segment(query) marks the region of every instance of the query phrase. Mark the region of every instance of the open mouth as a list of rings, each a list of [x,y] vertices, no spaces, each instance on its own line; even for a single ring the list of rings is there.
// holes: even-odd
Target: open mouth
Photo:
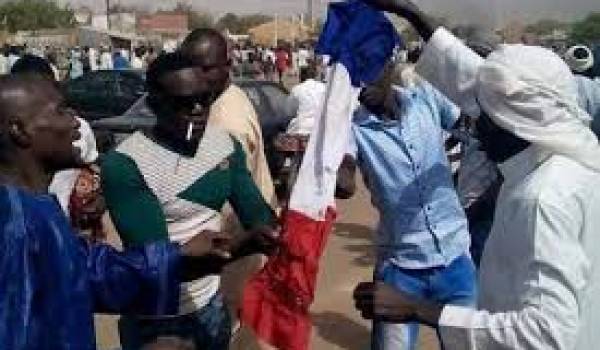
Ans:
[[[82,137],[82,135],[80,131],[78,130],[74,130],[72,134],[72,141],[74,142],[79,141]]]

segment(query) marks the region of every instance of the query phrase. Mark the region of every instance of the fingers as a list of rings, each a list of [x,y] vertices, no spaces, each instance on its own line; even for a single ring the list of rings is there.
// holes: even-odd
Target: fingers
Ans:
[[[354,299],[362,299],[368,297],[372,298],[375,286],[375,283],[371,282],[361,282],[355,289],[353,295]]]
[[[225,259],[229,259],[233,256],[230,251],[231,247],[232,237],[229,233],[223,232],[205,231],[204,233],[210,241],[211,247],[209,254]]]
[[[372,282],[362,282],[356,287],[354,291],[353,296],[355,303],[355,308],[361,313],[361,317],[365,319],[372,320],[374,317],[374,292],[375,284]]]

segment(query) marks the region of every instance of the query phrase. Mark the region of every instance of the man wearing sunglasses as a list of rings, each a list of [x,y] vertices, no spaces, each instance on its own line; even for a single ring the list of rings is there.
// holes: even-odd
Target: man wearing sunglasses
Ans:
[[[216,259],[207,263],[215,271],[214,275],[183,285],[179,313],[170,317],[151,318],[140,315],[125,315],[119,324],[123,349],[139,349],[161,336],[176,336],[193,341],[198,349],[227,349],[231,330],[229,315],[219,292],[221,268],[230,261],[255,253],[271,254],[275,245],[274,214],[254,183],[246,166],[245,154],[239,143],[225,131],[207,124],[209,101],[204,101],[207,84],[200,84],[190,62],[178,53],[162,55],[148,68],[147,81],[149,93],[147,103],[157,117],[157,123],[153,131],[146,134],[138,132],[126,140],[114,151],[108,154],[103,163],[104,189],[108,208],[125,246],[135,246],[167,237],[176,242],[185,242],[195,236],[221,230],[221,209],[226,202],[230,202],[250,238],[232,248],[233,259]]]

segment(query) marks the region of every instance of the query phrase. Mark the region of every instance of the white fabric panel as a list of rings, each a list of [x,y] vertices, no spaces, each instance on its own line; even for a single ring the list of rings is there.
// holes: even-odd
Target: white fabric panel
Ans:
[[[312,132],[308,147],[290,200],[290,209],[302,213],[315,220],[323,220],[327,209],[335,205],[334,196],[337,178],[337,172],[346,152],[350,131],[352,115],[357,106],[360,89],[352,86],[349,74],[346,68],[340,64],[335,64],[328,77],[328,83],[323,112],[315,122],[315,126]]]

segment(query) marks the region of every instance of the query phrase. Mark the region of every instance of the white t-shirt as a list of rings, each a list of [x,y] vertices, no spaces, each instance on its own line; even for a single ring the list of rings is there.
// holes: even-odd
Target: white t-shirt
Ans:
[[[324,83],[311,79],[309,79],[293,88],[290,94],[290,99],[295,99],[298,104],[298,111],[295,118],[291,121],[287,131],[289,133],[295,134],[310,135],[317,117],[322,111],[324,97],[326,92],[326,87]]]
[[[113,69],[113,62],[111,53],[107,52],[105,52],[101,54],[100,65],[100,69],[105,70],[109,70]]]
[[[140,70],[144,68],[144,63],[142,59],[134,55],[132,58],[131,63],[132,68],[138,70]]]
[[[308,61],[311,57],[311,55],[309,51],[305,49],[300,49],[298,52],[298,66],[301,68],[308,66]]]
[[[80,173],[80,169],[67,169],[59,172],[55,174],[49,187],[49,192],[56,195],[60,204],[67,216],[69,215],[69,201],[76,181]],[[73,144],[81,150],[81,157],[84,163],[89,164],[93,163],[98,159],[98,154],[95,137],[89,124],[84,120],[80,118],[77,118],[80,123],[79,131],[81,135],[81,138]]]

